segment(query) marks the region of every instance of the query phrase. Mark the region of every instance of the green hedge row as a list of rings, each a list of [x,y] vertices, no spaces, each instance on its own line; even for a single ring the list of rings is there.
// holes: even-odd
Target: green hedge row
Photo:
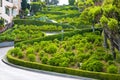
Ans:
[[[69,32],[66,32],[62,34],[62,33],[55,35],[47,36],[40,38],[35,38],[37,39],[23,41],[18,43],[16,41],[15,47],[16,45],[16,47],[21,45],[22,44],[28,44],[26,43],[30,44],[34,44],[32,43],[37,42],[44,41],[58,39],[58,40],[62,40],[62,36],[65,37],[71,37],[76,34],[82,34],[86,32],[92,32],[92,29],[83,29],[81,30],[77,30]],[[97,33],[97,31],[103,32],[102,31],[102,29],[101,28],[97,28],[95,29]]]
[[[25,25],[35,25],[39,26],[44,25],[51,25],[62,26],[64,28],[70,28],[74,29],[75,28],[71,25],[62,24],[56,23],[50,23],[46,22],[48,23],[44,22],[35,20],[25,19],[16,19],[15,18],[14,23],[20,25],[24,24]]]
[[[14,57],[9,53],[8,52],[7,57],[8,61],[14,64],[22,66],[36,69],[50,71],[61,73],[69,74],[74,75],[86,77],[99,79],[102,80],[119,80],[120,79],[120,75],[118,74],[113,74],[98,72],[93,72],[82,70],[74,69],[63,67],[59,67],[43,64],[38,63],[34,62],[31,62],[18,59]]]
[[[54,12],[56,11],[39,11],[41,12],[40,13],[47,14],[53,14],[60,15],[64,15],[65,13],[58,11]],[[37,13],[38,14],[39,14],[39,12]]]
[[[59,6],[48,6],[50,12],[51,11],[56,11],[54,10],[58,11],[69,10],[77,10],[79,9],[75,6],[65,5],[61,6],[63,7]]]
[[[79,17],[80,15],[80,13],[76,13],[78,14],[72,14],[62,15],[54,18],[57,19],[66,18],[70,18]]]

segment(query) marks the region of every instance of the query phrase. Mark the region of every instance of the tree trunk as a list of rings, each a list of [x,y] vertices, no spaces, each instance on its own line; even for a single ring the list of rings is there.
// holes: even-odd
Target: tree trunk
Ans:
[[[107,36],[104,29],[103,28],[104,40],[103,46],[106,48],[108,48],[107,37]]]
[[[116,55],[114,47],[114,45],[112,37],[110,37],[111,46],[111,50],[113,55],[113,58],[116,59]],[[112,34],[111,33],[111,35],[112,35]]]

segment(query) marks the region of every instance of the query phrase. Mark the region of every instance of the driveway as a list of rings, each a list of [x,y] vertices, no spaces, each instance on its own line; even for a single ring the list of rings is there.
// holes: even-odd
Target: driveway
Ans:
[[[57,75],[60,73],[53,73],[56,75],[54,75],[49,72],[47,73],[46,71],[45,73],[41,72],[34,72],[30,71],[17,68],[10,66],[2,62],[2,60],[1,60],[6,54],[9,49],[14,48],[12,47],[7,47],[3,48],[0,48],[0,80],[93,80],[91,79],[82,77],[78,77],[67,75],[61,74],[64,75],[64,76]]]

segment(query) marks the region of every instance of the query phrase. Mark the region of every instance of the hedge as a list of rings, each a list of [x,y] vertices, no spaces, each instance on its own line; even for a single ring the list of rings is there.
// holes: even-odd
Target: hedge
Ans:
[[[56,11],[41,11],[35,14],[43,13],[44,14],[53,14],[60,15],[64,15],[65,13],[64,12]]]
[[[92,29],[83,29],[81,30],[77,30],[69,32],[66,32],[62,34],[62,33],[55,35],[46,36],[41,38],[37,38],[32,40],[28,40],[20,42],[19,43],[15,42],[16,43],[15,46],[20,46],[22,44],[28,44],[26,43],[33,44],[35,42],[45,41],[50,40],[59,39],[57,40],[62,40],[61,36],[63,35],[65,37],[71,37],[76,34],[82,34],[86,32],[92,32]],[[103,32],[102,31],[102,29],[101,28],[97,28],[95,29],[97,33],[97,31]]]
[[[70,18],[79,17],[80,15],[80,13],[76,13],[78,14],[71,14],[63,15],[56,17],[53,18],[57,19],[66,18]]]
[[[13,20],[15,24],[22,25],[22,24],[25,25],[35,25],[39,26],[44,25],[51,25],[62,26],[64,28],[73,28],[73,29],[75,28],[71,25],[64,24],[54,23],[44,22],[36,20],[24,19],[15,19]]]
[[[36,69],[50,71],[55,72],[68,74],[73,75],[86,77],[99,79],[102,80],[119,80],[120,79],[120,75],[118,74],[114,74],[99,72],[93,72],[82,70],[75,69],[63,67],[51,66],[52,65],[41,64],[39,63],[26,61],[18,59],[14,57],[9,53],[8,52],[7,57],[8,61],[12,63],[17,65],[31,68]]]

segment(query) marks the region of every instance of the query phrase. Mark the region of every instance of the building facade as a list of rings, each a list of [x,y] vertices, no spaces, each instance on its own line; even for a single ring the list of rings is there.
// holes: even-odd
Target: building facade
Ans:
[[[13,22],[12,21],[13,17],[19,14],[19,10],[21,9],[21,0],[0,0],[0,18],[4,19],[5,20],[5,24]]]

